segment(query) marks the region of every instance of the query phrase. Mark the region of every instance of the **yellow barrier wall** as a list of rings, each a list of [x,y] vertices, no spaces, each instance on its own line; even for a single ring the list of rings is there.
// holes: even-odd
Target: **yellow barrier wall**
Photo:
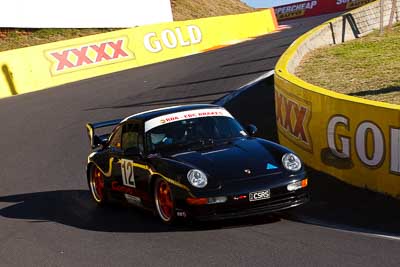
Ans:
[[[322,28],[322,25],[302,36],[282,55],[275,69],[275,88],[276,112],[280,143],[291,148],[302,157],[306,164],[316,169],[332,175],[353,185],[400,197],[400,106],[362,99],[337,93],[305,82],[287,71],[287,67],[300,45]]]
[[[139,27],[42,45],[8,51],[0,53],[0,97],[6,97],[12,95],[35,91],[75,81],[154,63],[202,52],[214,47],[224,45],[269,33],[277,29],[276,19],[272,9],[257,12],[244,14],[168,23]]]

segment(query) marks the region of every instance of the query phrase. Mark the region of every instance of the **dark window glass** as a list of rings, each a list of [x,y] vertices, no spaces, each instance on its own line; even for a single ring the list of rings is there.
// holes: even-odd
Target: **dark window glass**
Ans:
[[[108,146],[115,148],[121,149],[121,138],[122,128],[120,125],[114,132],[112,136],[111,135],[110,145]]]
[[[236,120],[229,117],[216,116],[214,117],[207,117],[190,119],[178,121],[159,126],[146,133],[147,142],[149,151],[153,151],[166,146],[181,145],[181,144],[190,143],[200,140],[211,140],[215,141],[224,139],[228,139],[246,136],[245,132],[241,126]]]
[[[143,151],[143,137],[140,132],[139,129],[139,125],[137,124],[126,124],[122,135],[122,149],[126,151],[133,148],[137,148],[141,151]]]

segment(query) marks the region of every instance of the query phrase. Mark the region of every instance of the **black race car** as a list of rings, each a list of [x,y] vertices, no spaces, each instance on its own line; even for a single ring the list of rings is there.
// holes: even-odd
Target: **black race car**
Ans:
[[[200,220],[208,220],[241,217],[286,209],[301,205],[308,200],[307,186],[308,182],[304,168],[299,158],[287,148],[266,140],[254,137],[257,128],[250,124],[245,130],[227,110],[219,106],[199,104],[158,109],[136,114],[124,119],[88,124],[87,127],[92,149],[97,150],[88,156],[87,173],[88,184],[94,200],[101,206],[111,200],[120,200],[144,208],[156,211],[163,222],[172,223],[179,217],[190,217]],[[95,129],[117,125],[110,134],[95,135]]]

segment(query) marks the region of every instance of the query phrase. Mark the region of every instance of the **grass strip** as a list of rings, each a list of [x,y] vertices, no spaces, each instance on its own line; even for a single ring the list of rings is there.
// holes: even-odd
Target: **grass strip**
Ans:
[[[297,69],[295,75],[312,84],[345,94],[395,104],[400,104],[400,24],[395,24],[392,30],[386,30],[384,35],[380,36],[378,30],[362,38],[357,39],[341,44],[317,49],[306,55]]]

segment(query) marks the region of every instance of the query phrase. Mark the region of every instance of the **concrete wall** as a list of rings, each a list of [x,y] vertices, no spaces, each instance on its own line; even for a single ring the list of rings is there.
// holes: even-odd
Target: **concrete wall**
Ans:
[[[243,14],[215,17],[193,20],[148,25],[51,43],[6,51],[0,53],[0,98],[19,94],[32,92],[115,72],[130,69],[220,48],[273,32],[277,29],[277,22],[272,8],[262,11]]]
[[[276,117],[279,140],[281,144],[290,148],[298,154],[306,164],[314,169],[331,175],[343,181],[353,185],[389,195],[400,199],[400,105],[385,103],[341,94],[325,88],[310,84],[296,77],[293,73],[303,57],[309,51],[319,47],[343,42],[371,32],[371,30],[379,28],[379,2],[374,2],[346,14],[345,17],[353,16],[356,27],[350,28],[347,18],[345,24],[343,17],[336,18],[313,29],[296,40],[285,52],[278,61],[275,70],[275,97]],[[388,24],[389,11],[392,1],[385,0],[385,16],[384,25]],[[399,0],[396,7],[400,7]],[[396,21],[400,20],[397,15]],[[347,77],[337,77],[343,79]]]

